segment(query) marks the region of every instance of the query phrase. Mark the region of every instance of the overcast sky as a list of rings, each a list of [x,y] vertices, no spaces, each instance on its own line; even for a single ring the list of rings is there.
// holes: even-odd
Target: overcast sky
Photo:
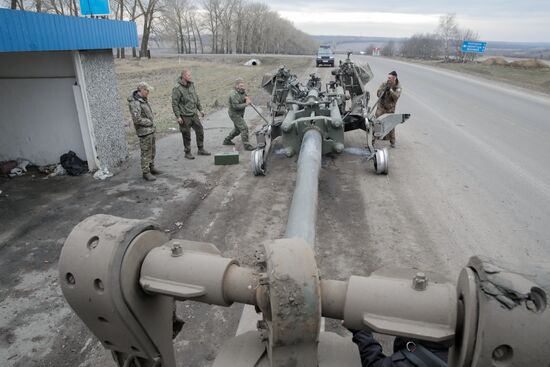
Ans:
[[[459,26],[472,29],[478,32],[482,40],[499,41],[550,42],[550,0],[544,0],[377,0],[317,0],[313,1],[297,0],[262,0],[273,9],[279,11],[282,16],[290,20],[300,29],[312,35],[345,35],[406,37],[419,32],[433,32],[437,26],[438,18],[444,13],[456,13]]]

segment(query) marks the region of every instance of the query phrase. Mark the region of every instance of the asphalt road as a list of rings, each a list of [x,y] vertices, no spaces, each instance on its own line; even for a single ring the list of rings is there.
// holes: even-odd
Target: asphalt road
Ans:
[[[396,70],[403,85],[403,93],[396,112],[411,113],[411,119],[397,128],[397,147],[390,150],[390,173],[384,176],[376,175],[370,162],[364,159],[365,134],[361,131],[346,132],[346,149],[342,155],[323,158],[319,187],[319,205],[315,253],[323,278],[345,279],[352,274],[365,275],[381,266],[403,266],[440,272],[454,281],[470,256],[478,254],[516,263],[528,271],[534,263],[550,263],[550,129],[550,98],[471,77],[380,58],[353,56],[355,61],[370,63],[376,78],[368,85],[372,95],[390,70]],[[0,243],[1,290],[0,297],[0,366],[114,366],[109,355],[64,302],[57,283],[57,261],[62,244],[72,227],[86,216],[98,213],[154,220],[173,237],[214,243],[224,255],[234,257],[246,266],[253,263],[254,250],[260,248],[263,241],[283,237],[296,173],[296,160],[274,155],[268,177],[252,177],[249,168],[249,156],[236,138],[241,161],[237,166],[213,166],[211,157],[199,157],[193,161],[183,160],[180,134],[174,134],[157,141],[157,165],[166,173],[152,184],[144,183],[139,176],[139,161],[135,152],[119,174],[106,182],[95,182],[89,178],[20,179],[1,183],[0,222],[6,225]],[[209,367],[225,341],[237,332],[243,308],[240,304],[227,308],[184,302],[178,304],[178,312],[187,323],[174,342],[179,366]],[[206,117],[206,147],[214,152],[231,149],[220,144],[231,128],[227,113],[223,110]],[[326,329],[344,335],[348,333],[336,321],[326,320]],[[316,71],[327,81],[331,68],[316,68],[311,66],[303,75]],[[247,111],[247,120],[251,126],[261,123],[253,111]]]
[[[372,95],[390,70],[398,70],[404,90],[397,112],[412,113],[411,119],[398,128],[397,149],[390,149],[390,175],[384,176],[374,175],[372,166],[362,155],[365,139],[363,131],[346,133],[346,151],[340,156],[324,158],[319,184],[319,206],[315,252],[323,278],[344,279],[353,274],[365,275],[382,266],[402,266],[439,272],[454,282],[471,255],[484,255],[503,261],[516,263],[516,267],[529,270],[531,264],[550,261],[550,204],[549,168],[550,149],[546,144],[550,127],[544,118],[550,111],[550,99],[504,86],[496,86],[460,75],[383,59],[355,56],[355,61],[371,63],[376,78],[368,85]],[[214,239],[211,233],[201,238],[212,242],[229,236],[240,243],[222,251],[240,258],[246,265],[252,252],[262,240],[282,237],[294,184],[296,161],[275,155],[267,177],[259,178],[243,173],[233,184],[230,190],[218,193],[225,198],[206,202],[196,210],[191,221],[183,228],[201,228],[204,221],[221,200],[227,204],[226,211],[209,222],[207,227],[219,233]],[[201,314],[195,312],[190,326],[181,337],[186,340],[199,328],[205,335],[187,345],[179,345],[178,351],[188,360],[181,365],[209,365],[201,351],[205,344],[211,347],[224,342],[216,336],[221,332],[228,334],[235,330],[235,318],[241,313],[234,306],[231,315],[221,308]],[[326,320],[326,329],[345,336],[347,332],[335,320]],[[316,72],[326,81],[330,76],[331,68],[312,68],[303,73]],[[209,321],[224,313],[223,324]],[[391,339],[383,338],[387,347]],[[188,310],[197,306],[187,305]]]
[[[396,69],[403,87],[403,95],[398,104],[398,111],[412,113],[411,119],[398,128],[398,148],[391,152],[393,165],[386,194],[396,198],[396,219],[405,213],[414,214],[416,223],[406,223],[417,228],[409,234],[415,233],[420,257],[437,255],[442,262],[425,264],[449,272],[452,278],[472,254],[486,255],[506,261],[518,262],[528,268],[531,262],[549,262],[550,258],[550,135],[550,98],[511,87],[471,77],[410,64],[371,57],[356,57],[368,61],[376,76],[374,86],[390,71]],[[401,241],[408,236],[401,231],[408,226],[398,225]],[[389,222],[383,231],[388,231]]]

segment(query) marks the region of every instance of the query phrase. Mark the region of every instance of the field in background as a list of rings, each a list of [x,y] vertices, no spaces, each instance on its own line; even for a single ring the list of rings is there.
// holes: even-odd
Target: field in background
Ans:
[[[255,58],[261,61],[261,65],[253,66],[246,66],[242,65],[251,57],[228,57],[211,55],[207,57],[169,57],[137,60],[133,59],[116,60],[116,68],[121,107],[123,111],[129,145],[132,150],[137,146],[137,140],[128,109],[127,99],[135,89],[138,82],[144,81],[156,88],[150,94],[149,99],[155,115],[155,121],[157,128],[157,138],[177,130],[177,124],[171,108],[171,92],[183,67],[190,68],[204,111],[208,113],[227,106],[228,95],[236,78],[240,77],[244,79],[248,87],[248,92],[253,98],[253,102],[258,104],[265,103],[265,96],[261,90],[260,86],[263,75],[284,64],[296,74],[300,73],[312,64],[314,58],[308,57],[265,56]]]
[[[404,59],[409,62],[416,62],[458,72],[479,76],[491,80],[507,83],[524,88],[547,94],[550,94],[550,67],[545,67],[546,64],[542,64],[541,67],[516,67],[509,65],[504,65],[496,63],[492,64],[486,60],[482,62],[466,63],[445,63],[438,61],[423,61]],[[523,60],[528,63],[530,60]]]

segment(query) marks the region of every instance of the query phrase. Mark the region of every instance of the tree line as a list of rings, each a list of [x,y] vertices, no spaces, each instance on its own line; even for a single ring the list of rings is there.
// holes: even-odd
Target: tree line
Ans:
[[[476,55],[471,53],[466,54],[461,51],[461,46],[464,41],[475,41],[479,40],[479,34],[471,29],[458,27],[455,14],[447,14],[440,17],[437,29],[432,33],[418,33],[413,35],[401,43],[400,47],[393,41],[388,42],[381,50],[381,56],[401,56],[410,58],[427,59],[436,59],[443,58],[445,62],[454,61],[452,60],[464,62],[468,59],[473,60]]]
[[[281,17],[277,12],[270,9],[268,5],[247,0],[111,0],[111,19],[136,21],[141,28],[141,36],[140,50],[132,50],[134,58],[147,54],[151,41],[156,42],[168,43],[176,48],[178,53],[184,54],[199,53],[237,53],[312,54],[318,45],[309,35],[299,30],[289,21]],[[11,8],[32,11],[75,16],[79,15],[79,0],[0,0],[10,4]],[[118,57],[125,58],[125,50],[121,49],[116,51]]]

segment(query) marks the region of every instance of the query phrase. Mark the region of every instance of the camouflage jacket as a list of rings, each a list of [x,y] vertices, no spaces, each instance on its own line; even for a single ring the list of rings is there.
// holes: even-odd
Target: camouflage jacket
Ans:
[[[246,106],[245,97],[247,96],[246,92],[240,92],[235,89],[230,92],[229,97],[229,110],[228,108],[229,115],[235,115],[243,117],[245,110]]]
[[[184,85],[180,76],[172,92],[172,105],[173,111],[176,117],[188,117],[196,115],[198,111],[202,111],[202,107],[197,93],[193,82],[188,82]]]
[[[130,113],[137,133],[138,137],[142,137],[151,134],[155,132],[154,120],[154,116],[151,108],[146,98],[140,96],[136,89],[128,99]]]
[[[378,88],[377,95],[380,99],[378,103],[379,108],[385,111],[385,113],[394,113],[397,101],[401,94],[402,89],[401,84],[397,81],[396,85],[390,88],[387,87],[387,83],[382,83],[380,87]]]

